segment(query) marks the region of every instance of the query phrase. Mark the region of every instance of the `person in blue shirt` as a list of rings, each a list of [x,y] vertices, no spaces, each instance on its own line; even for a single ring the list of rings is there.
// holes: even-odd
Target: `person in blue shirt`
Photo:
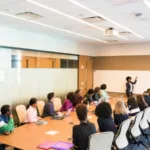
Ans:
[[[150,96],[148,92],[146,90],[143,94],[143,96],[147,104],[150,106]]]
[[[45,104],[43,112],[43,117],[45,117],[57,115],[57,112],[55,111],[53,102],[54,100],[54,93],[49,93],[47,96],[48,100],[49,101]]]

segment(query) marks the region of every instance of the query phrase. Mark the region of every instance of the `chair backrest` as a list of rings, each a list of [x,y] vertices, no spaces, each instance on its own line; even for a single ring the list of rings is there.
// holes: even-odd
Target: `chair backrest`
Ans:
[[[59,111],[61,109],[62,105],[61,99],[59,98],[54,98],[54,103],[53,101],[54,105],[55,111]]]
[[[123,122],[120,126],[118,133],[115,138],[115,143],[118,149],[122,149],[126,148],[129,144],[129,142],[127,136],[127,132],[129,128],[131,121],[131,119],[127,119],[127,120]]]
[[[98,133],[94,134],[89,137],[89,146],[88,150],[111,150],[112,142],[113,142],[114,134],[113,132],[104,132],[102,133]]]
[[[43,111],[45,103],[44,101],[38,101],[37,104],[37,108],[40,116],[43,116]]]
[[[144,111],[143,116],[140,122],[140,127],[143,131],[144,130],[149,128],[148,119],[150,115],[150,108],[146,108]]]
[[[26,109],[25,105],[19,105],[17,106],[16,107],[16,111],[19,121],[20,124],[25,122],[26,114]]]
[[[141,135],[140,125],[140,121],[141,121],[143,115],[143,111],[142,111],[137,114],[131,127],[130,130],[131,135],[135,138]]]

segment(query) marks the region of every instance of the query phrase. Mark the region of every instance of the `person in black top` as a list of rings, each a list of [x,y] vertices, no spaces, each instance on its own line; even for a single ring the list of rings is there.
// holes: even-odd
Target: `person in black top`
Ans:
[[[136,77],[134,82],[130,81],[133,79],[129,76],[127,77],[126,78],[126,82],[127,80],[126,85],[126,93],[127,97],[131,97],[133,93],[134,85],[134,83],[135,85],[137,81],[137,77]]]
[[[112,109],[109,103],[105,102],[100,103],[97,107],[96,106],[95,113],[98,118],[97,120],[99,127],[100,132],[104,132],[111,131],[115,133],[117,132],[117,130],[115,126],[114,122],[112,118]]]
[[[94,101],[93,97],[94,93],[94,90],[93,89],[89,89],[87,93],[84,97],[83,99],[83,103],[87,105],[87,104],[95,102]]]
[[[143,95],[139,94],[138,96],[137,94],[137,103],[140,109],[140,111],[144,111],[148,106],[148,104],[146,103],[144,98]]]
[[[53,102],[54,100],[54,93],[50,93],[47,95],[48,101],[45,105],[43,111],[43,117],[45,117],[57,115],[57,112],[55,111]]]
[[[96,133],[96,129],[94,124],[89,122],[88,123],[87,117],[88,109],[87,111],[87,106],[84,104],[78,104],[76,107],[76,113],[78,118],[80,122],[80,124],[79,125],[75,125],[73,128],[73,141],[74,147],[71,149],[78,150],[87,150],[88,146],[89,137],[93,134]]]
[[[93,100],[98,102],[101,96],[100,95],[100,87],[96,87],[94,91],[94,95],[92,96]]]
[[[127,105],[130,112],[129,113],[130,116],[135,116],[139,111],[140,113],[140,110],[137,103],[136,99],[134,97],[130,97],[129,99],[128,97]]]
[[[119,127],[123,121],[127,120],[128,119],[129,119],[128,111],[125,105],[123,100],[118,100],[120,101],[117,101],[115,105],[114,116],[114,121],[117,128],[118,130],[119,128]]]

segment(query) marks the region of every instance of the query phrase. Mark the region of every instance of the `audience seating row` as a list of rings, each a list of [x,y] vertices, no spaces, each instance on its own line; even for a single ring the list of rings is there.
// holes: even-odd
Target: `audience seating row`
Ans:
[[[26,106],[24,105],[19,105],[17,106],[16,107],[16,112],[18,117],[19,123],[19,124],[23,124],[25,122],[26,112]],[[41,117],[43,116],[43,111],[45,103],[44,101],[38,101],[37,103],[37,107],[40,118]],[[61,100],[60,98],[54,98],[54,106],[56,111],[59,111],[62,105]]]

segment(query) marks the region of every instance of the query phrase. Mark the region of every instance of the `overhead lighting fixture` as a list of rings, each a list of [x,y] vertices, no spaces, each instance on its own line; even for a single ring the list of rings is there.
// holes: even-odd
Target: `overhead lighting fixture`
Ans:
[[[62,12],[50,7],[44,5],[40,3],[36,2],[33,0],[26,0],[29,2],[40,7],[44,8],[45,9],[53,12],[66,17],[74,20],[87,25],[102,31],[103,31],[104,33],[105,29],[99,27],[87,22],[87,21],[82,20],[72,16],[68,14]],[[128,40],[128,39],[122,36],[118,36],[118,37],[123,39]]]
[[[42,26],[56,30],[68,33],[72,34],[86,38],[94,40],[99,42],[108,43],[107,41],[104,41],[96,38],[81,34],[67,30],[59,28],[49,25],[38,22],[31,20],[30,20],[16,16],[2,12],[0,12],[0,15],[6,16],[11,18],[24,21],[28,22]]]
[[[148,0],[143,0],[143,1],[150,9],[150,1]]]
[[[85,21],[77,18],[68,14],[62,12],[50,7],[44,5],[40,3],[36,2],[33,0],[26,0],[29,2],[33,4],[43,8],[50,11],[58,14],[66,17],[74,20],[86,25],[90,26],[99,30],[104,31],[105,29],[99,27]]]
[[[130,32],[136,36],[140,38],[144,39],[144,37],[136,33],[130,29],[114,21],[99,13],[87,7],[80,3],[75,0],[67,0],[70,2],[88,11],[96,15],[101,17],[110,22],[118,26],[119,27],[124,29]],[[148,0],[144,0],[146,1]]]

